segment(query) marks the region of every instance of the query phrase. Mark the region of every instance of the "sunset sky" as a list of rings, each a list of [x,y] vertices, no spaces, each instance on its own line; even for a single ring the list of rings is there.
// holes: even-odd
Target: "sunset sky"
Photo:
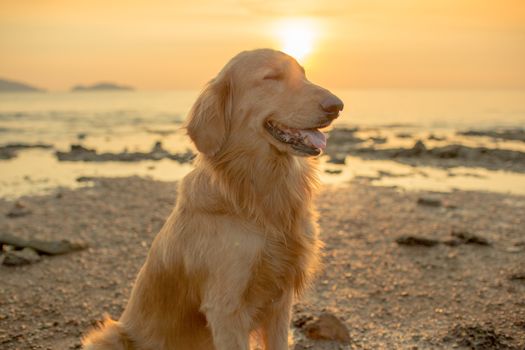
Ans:
[[[525,0],[313,0],[293,1],[263,0],[183,0],[2,0],[0,7],[0,78],[22,81],[52,90],[65,90],[75,84],[111,81],[146,89],[198,88],[215,75],[230,57],[242,50],[263,47],[282,49],[299,56],[312,80],[333,88],[401,87],[406,88],[428,87],[525,88]]]

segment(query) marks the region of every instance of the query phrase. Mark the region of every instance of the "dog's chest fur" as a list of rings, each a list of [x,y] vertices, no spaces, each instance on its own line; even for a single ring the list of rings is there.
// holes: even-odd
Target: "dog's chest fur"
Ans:
[[[291,232],[268,232],[265,244],[258,258],[253,267],[252,277],[245,294],[246,302],[254,306],[256,313],[260,313],[259,317],[263,317],[264,309],[274,303],[278,302],[284,293],[291,292],[295,294],[301,293],[309,282],[312,274],[317,264],[317,257],[318,245],[316,227],[313,221],[304,221],[294,224]]]
[[[264,176],[254,176],[253,174],[264,173],[262,168],[246,173],[239,172],[243,167],[228,163],[220,171],[219,182],[209,182],[206,193],[207,203],[201,207],[210,208],[222,208],[223,212],[216,210],[216,212],[246,222],[246,227],[254,228],[255,232],[248,230],[247,235],[256,235],[263,238],[264,242],[253,263],[250,273],[251,278],[243,295],[244,302],[251,307],[257,318],[261,317],[266,307],[279,300],[284,293],[300,293],[308,283],[317,265],[319,245],[317,238],[316,214],[313,205],[313,196],[316,180],[313,175],[313,170],[307,161],[294,161],[289,161],[273,164],[273,173],[268,173]],[[260,166],[256,164],[253,168]]]

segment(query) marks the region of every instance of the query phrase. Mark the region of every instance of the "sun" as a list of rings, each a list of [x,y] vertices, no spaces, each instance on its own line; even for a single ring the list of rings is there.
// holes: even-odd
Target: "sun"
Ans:
[[[307,58],[313,49],[316,37],[316,27],[313,21],[306,19],[287,19],[278,23],[277,28],[277,34],[280,40],[281,48],[282,51],[292,56],[301,62]]]

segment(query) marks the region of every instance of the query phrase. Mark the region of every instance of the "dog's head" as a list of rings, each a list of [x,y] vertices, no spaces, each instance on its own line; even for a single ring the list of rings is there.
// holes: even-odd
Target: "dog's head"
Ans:
[[[318,156],[326,145],[325,135],[318,129],[326,127],[338,116],[343,107],[343,102],[327,90],[308,81],[304,70],[295,59],[281,52],[269,48],[243,52],[234,57],[208,85],[198,98],[190,111],[187,127],[188,134],[200,152],[211,158],[231,149],[266,148],[298,156]]]

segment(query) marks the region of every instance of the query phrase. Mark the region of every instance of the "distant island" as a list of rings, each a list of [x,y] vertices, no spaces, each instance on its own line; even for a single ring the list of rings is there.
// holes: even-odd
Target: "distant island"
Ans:
[[[19,92],[44,92],[45,90],[26,84],[19,82],[9,80],[1,79],[0,80],[0,93]]]
[[[76,92],[101,91],[130,91],[134,90],[133,88],[129,86],[119,85],[113,83],[105,82],[100,82],[102,83],[98,83],[91,85],[77,85],[71,88],[71,91]]]

